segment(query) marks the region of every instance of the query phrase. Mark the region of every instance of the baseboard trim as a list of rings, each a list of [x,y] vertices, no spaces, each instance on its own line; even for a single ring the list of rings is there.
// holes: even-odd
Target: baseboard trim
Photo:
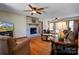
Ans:
[[[25,36],[23,37],[13,38],[16,39],[17,39],[28,38]]]
[[[33,37],[29,37],[29,39],[37,38],[38,37],[42,37],[40,36],[35,36]]]
[[[28,37],[24,36],[24,37],[13,38],[16,39],[21,39],[25,38],[30,39],[31,38],[42,37],[40,36]]]

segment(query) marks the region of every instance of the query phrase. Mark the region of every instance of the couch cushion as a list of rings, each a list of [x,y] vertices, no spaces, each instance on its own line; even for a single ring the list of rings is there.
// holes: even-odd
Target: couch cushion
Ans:
[[[8,39],[7,44],[8,42],[8,48],[11,49],[12,49],[17,45],[15,39],[11,38],[12,39]]]

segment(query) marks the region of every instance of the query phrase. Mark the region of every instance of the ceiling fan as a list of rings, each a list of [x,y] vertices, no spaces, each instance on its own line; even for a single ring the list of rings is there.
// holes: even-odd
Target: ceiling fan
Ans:
[[[41,15],[43,11],[44,12],[45,12],[44,9],[46,8],[42,8],[34,7],[33,6],[29,4],[28,6],[32,9],[30,10],[23,10],[26,12],[31,12],[31,16],[32,15],[36,13]]]

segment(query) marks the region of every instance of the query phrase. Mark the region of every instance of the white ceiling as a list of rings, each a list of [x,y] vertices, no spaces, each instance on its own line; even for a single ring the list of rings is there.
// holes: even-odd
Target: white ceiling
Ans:
[[[42,7],[49,7],[45,9],[46,12],[41,15],[37,14],[35,14],[33,15],[34,17],[43,18],[50,18],[59,17],[59,18],[63,17],[74,16],[78,16],[79,14],[79,3],[35,3],[37,4],[33,3],[30,5],[35,6],[39,7],[37,6]],[[26,12],[24,12],[25,8],[27,10],[31,9],[27,6],[29,5],[25,3],[6,3],[4,4],[0,4],[0,10],[10,12],[12,12],[24,15],[30,15],[30,13]],[[32,15],[31,15],[31,16],[32,16]]]

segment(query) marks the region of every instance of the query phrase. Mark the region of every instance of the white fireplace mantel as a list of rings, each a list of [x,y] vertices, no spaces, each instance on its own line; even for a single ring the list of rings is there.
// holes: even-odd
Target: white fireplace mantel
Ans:
[[[40,35],[39,30],[39,20],[40,19],[36,18],[33,17],[34,20],[35,18],[35,22],[36,23],[32,22],[32,17],[27,17],[26,23],[27,25],[26,33],[27,31],[26,36],[28,37],[32,37]],[[37,33],[35,34],[30,34],[30,29],[32,28],[36,28],[37,29]]]

